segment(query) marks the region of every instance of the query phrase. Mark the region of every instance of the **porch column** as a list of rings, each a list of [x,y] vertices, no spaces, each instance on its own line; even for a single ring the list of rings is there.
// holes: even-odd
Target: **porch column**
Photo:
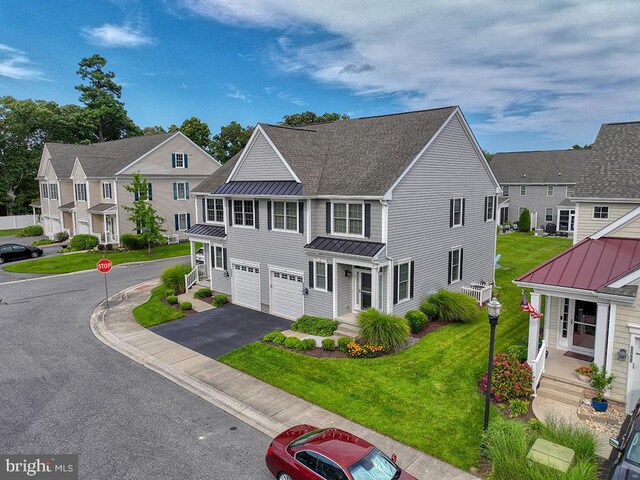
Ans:
[[[103,214],[103,223],[104,239],[104,243],[110,243],[108,239],[106,238],[108,237],[107,220],[106,221],[107,215],[105,214]]]
[[[607,331],[606,363],[606,368],[607,372],[611,372],[612,368],[614,349],[613,344],[615,335],[616,309],[616,304],[610,304],[609,321],[609,327]]]
[[[600,368],[604,366],[606,361],[605,354],[607,339],[608,322],[609,312],[609,305],[607,304],[598,303],[597,305],[595,338],[594,353],[594,362]]]
[[[372,282],[371,289],[372,301],[371,303],[373,308],[380,311],[379,298],[379,291],[378,293],[379,285],[379,267],[373,267],[372,270],[372,276],[371,274]]]
[[[536,359],[538,351],[539,335],[540,319],[530,315],[528,341],[528,354],[527,361],[531,364]],[[531,304],[536,311],[540,312],[540,294],[536,293],[531,293]]]
[[[194,268],[195,268],[196,263],[195,254],[195,242],[192,240],[190,240],[190,251],[191,267]]]

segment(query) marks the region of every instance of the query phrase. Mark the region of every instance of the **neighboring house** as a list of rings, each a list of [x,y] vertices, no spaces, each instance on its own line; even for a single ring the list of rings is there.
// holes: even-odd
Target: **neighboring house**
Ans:
[[[564,353],[585,355],[614,374],[616,379],[608,397],[626,404],[627,414],[632,410],[640,396],[640,297],[637,290],[640,280],[640,155],[640,123],[603,124],[594,143],[590,159],[577,181],[574,200],[576,204],[576,224],[573,247],[515,280],[516,285],[533,288],[532,305],[540,306],[542,296],[546,297],[543,346],[538,350],[539,322],[532,319],[529,336],[529,357],[538,378],[543,367],[554,376],[570,380],[574,375],[572,361]],[[552,352],[544,364],[545,350]]]
[[[400,315],[417,308],[426,295],[444,287],[456,291],[473,282],[494,282],[495,208],[499,186],[462,114],[458,107],[348,120],[294,128],[258,123],[246,148],[191,192],[196,199],[198,223],[187,232],[192,244],[192,283],[199,277],[215,291],[229,295],[233,303],[294,320],[304,314],[353,320],[356,312],[370,307]],[[194,252],[198,243],[205,243],[205,264],[197,268]]]
[[[189,228],[195,212],[189,189],[198,184],[219,167],[219,163],[180,132],[137,137],[88,145],[46,143],[44,147],[37,178],[40,185],[40,201],[32,206],[41,210],[40,218],[46,235],[52,237],[58,232],[65,231],[72,236],[78,234],[95,234],[103,243],[118,243],[121,233],[136,233],[135,225],[128,220],[129,213],[122,206],[131,206],[136,196],[125,189],[125,185],[131,184],[134,172],[138,172],[149,181],[151,201],[160,216],[164,218],[167,235],[182,234]]]
[[[563,150],[496,153],[492,159],[490,165],[503,190],[503,196],[499,201],[499,223],[517,222],[524,208],[529,209],[531,216],[531,228],[543,228],[549,223],[555,223],[559,231],[566,232],[573,232],[575,223],[575,207],[570,198],[574,196],[574,191],[577,179],[587,163],[590,150]]]

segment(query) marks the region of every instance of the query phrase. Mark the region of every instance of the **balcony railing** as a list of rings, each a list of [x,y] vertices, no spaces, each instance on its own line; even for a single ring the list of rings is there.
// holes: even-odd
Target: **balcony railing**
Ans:
[[[492,297],[492,285],[485,284],[481,283],[472,283],[467,286],[462,286],[462,292],[475,298],[479,306],[481,306],[485,303],[490,301]]]
[[[541,377],[545,370],[546,359],[547,343],[546,341],[543,341],[536,357],[533,361],[529,363],[532,370],[533,391],[533,395],[536,396],[537,386]]]

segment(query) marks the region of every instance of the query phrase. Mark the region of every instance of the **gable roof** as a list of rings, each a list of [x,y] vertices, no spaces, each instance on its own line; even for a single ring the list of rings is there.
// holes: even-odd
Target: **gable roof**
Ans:
[[[330,123],[297,127],[289,127],[267,124],[258,124],[260,128],[272,142],[304,185],[304,194],[309,196],[326,195],[383,196],[458,109],[454,106],[413,112],[337,121]],[[240,155],[237,155],[198,186],[193,192],[211,193],[228,179]]]
[[[125,167],[149,151],[177,134],[176,131],[162,134],[134,137],[87,145],[64,144],[58,143],[46,143],[47,148],[51,156],[51,162],[59,178],[70,178],[76,157],[79,158],[87,177],[93,177],[112,176],[121,169]]]
[[[611,123],[602,125],[593,145],[590,163],[580,176],[576,189],[575,196],[583,198],[624,199],[640,199],[640,122],[631,122],[627,123]]]
[[[590,149],[577,150],[571,149],[569,150],[531,151],[515,152],[501,152],[494,155],[490,163],[490,167],[501,184],[572,184],[577,182],[578,178],[588,162],[590,153]]]

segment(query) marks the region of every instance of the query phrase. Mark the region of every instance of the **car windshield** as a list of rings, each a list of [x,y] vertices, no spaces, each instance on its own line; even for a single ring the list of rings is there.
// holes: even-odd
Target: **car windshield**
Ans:
[[[626,451],[626,457],[625,455],[626,460],[636,465],[640,465],[640,432],[634,432],[632,437],[629,442]]]
[[[349,472],[354,480],[393,480],[399,478],[400,471],[389,458],[375,447],[370,453],[348,468]]]
[[[289,447],[294,447],[304,445],[308,442],[313,439],[318,435],[324,432],[327,429],[316,429],[318,430],[313,430],[297,438],[289,444]]]

